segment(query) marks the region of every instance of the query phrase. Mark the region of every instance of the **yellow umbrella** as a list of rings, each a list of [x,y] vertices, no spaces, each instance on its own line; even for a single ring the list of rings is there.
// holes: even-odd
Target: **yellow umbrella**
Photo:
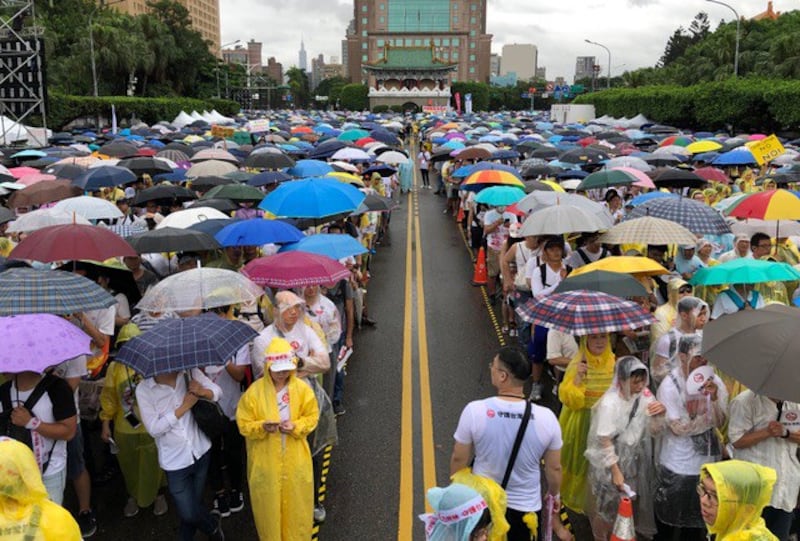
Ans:
[[[553,188],[553,191],[565,193],[565,189],[561,185],[556,182],[552,180],[541,180],[540,182],[549,186]]]
[[[723,145],[713,140],[699,140],[701,141],[696,141],[690,144],[685,147],[688,152],[692,154],[697,154],[706,152],[710,152],[722,149]]]
[[[360,187],[364,187],[365,185],[362,179],[358,176],[350,173],[342,172],[332,172],[325,175],[325,176],[334,178],[339,181],[345,183],[352,184],[356,185]]]
[[[670,273],[666,268],[649,258],[641,256],[610,256],[599,260],[576,269],[571,272],[569,276],[576,276],[597,270],[602,270],[612,272],[641,275],[646,275],[651,276]]]

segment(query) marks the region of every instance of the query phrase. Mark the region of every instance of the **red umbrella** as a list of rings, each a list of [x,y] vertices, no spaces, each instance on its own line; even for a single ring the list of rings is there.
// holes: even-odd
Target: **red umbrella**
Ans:
[[[14,248],[8,257],[12,259],[22,259],[46,262],[73,260],[80,260],[103,261],[111,257],[122,256],[137,256],[136,252],[131,245],[110,230],[96,226],[76,224],[70,224],[45,227],[30,234]]]
[[[289,251],[255,259],[244,266],[241,273],[259,285],[285,289],[313,285],[332,284],[349,277],[350,272],[344,265],[329,257],[317,254],[298,251]]]
[[[698,176],[708,181],[712,181],[719,182],[726,184],[730,184],[731,180],[722,170],[711,166],[699,168],[694,170],[694,173]]]

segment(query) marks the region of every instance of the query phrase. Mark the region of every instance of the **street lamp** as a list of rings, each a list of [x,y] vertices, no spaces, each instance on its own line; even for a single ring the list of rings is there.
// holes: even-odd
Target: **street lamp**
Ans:
[[[592,41],[588,39],[585,39],[585,42],[591,44],[599,46],[606,50],[608,57],[607,80],[607,89],[610,89],[611,85],[610,86],[611,78],[611,53],[610,49],[606,46],[600,43]]]
[[[93,33],[93,18],[98,9],[112,5],[121,3],[124,0],[116,0],[108,3],[100,2],[96,7],[92,9],[88,18],[90,45],[90,57],[92,74],[93,84],[93,96],[98,98],[98,85],[95,56]]]
[[[705,0],[708,2],[724,6],[731,10],[734,14],[736,18],[736,33],[735,46],[734,69],[734,77],[738,77],[738,63],[739,53],[740,31],[740,18],[738,12],[730,5],[724,2],[717,0]]]

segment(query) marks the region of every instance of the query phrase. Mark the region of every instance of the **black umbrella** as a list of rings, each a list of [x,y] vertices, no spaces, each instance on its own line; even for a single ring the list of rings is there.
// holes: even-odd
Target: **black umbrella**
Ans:
[[[141,294],[130,270],[120,264],[116,264],[108,265],[97,262],[87,261],[77,261],[75,262],[69,262],[58,268],[61,271],[74,271],[75,269],[84,271],[85,277],[93,282],[97,283],[98,276],[106,276],[109,280],[108,287],[114,294],[123,293],[133,307],[141,298]]]
[[[116,158],[126,158],[136,156],[138,152],[138,148],[132,143],[124,141],[113,141],[102,146],[98,151],[99,153]]]
[[[707,181],[691,171],[677,168],[661,168],[647,173],[653,180],[658,187],[676,188],[681,187],[699,188],[707,184]]]
[[[566,163],[571,163],[585,165],[598,164],[610,158],[609,153],[588,147],[584,148],[576,148],[566,151],[559,156],[559,161]]]
[[[165,151],[174,150],[181,152],[188,157],[194,156],[195,149],[189,145],[181,142],[174,141],[164,146],[158,153],[169,159],[174,159],[167,155],[164,155]],[[181,160],[172,160],[175,161],[183,161]]]
[[[454,150],[446,146],[445,148],[440,147],[433,150],[431,154],[431,162],[435,162],[446,161],[451,159],[450,153]]]
[[[203,220],[188,227],[187,230],[190,230],[205,233],[213,237],[218,232],[225,227],[242,220],[236,219],[209,219],[207,220]],[[196,206],[203,206],[199,203],[207,203],[207,201],[198,201]],[[230,201],[224,200],[225,202],[230,203]]]
[[[385,130],[380,129],[376,129],[369,133],[369,137],[375,140],[383,143],[389,145],[395,145],[399,146],[401,143],[397,136]]]
[[[16,215],[14,211],[5,207],[0,206],[0,225],[7,223],[16,219]]]
[[[116,164],[120,167],[124,167],[129,169],[139,177],[145,174],[152,176],[162,173],[172,173],[172,168],[166,162],[160,159],[152,157],[135,157],[121,160]]]
[[[292,180],[293,177],[281,171],[266,171],[257,174],[248,179],[246,183],[251,186],[257,187],[270,185]]]
[[[191,184],[192,188],[201,191],[205,191],[216,186],[231,184],[235,184],[236,180],[223,176],[200,176],[192,179]]]
[[[559,155],[559,150],[553,147],[542,146],[542,147],[536,149],[531,153],[530,153],[529,157],[550,160],[557,158]]]
[[[556,191],[552,186],[536,180],[523,180],[525,187],[524,189],[526,193],[530,193],[534,191]]]
[[[132,206],[139,207],[145,206],[148,201],[162,201],[166,204],[173,202],[182,202],[197,199],[196,194],[192,191],[181,186],[160,184],[138,192],[131,203]]]
[[[186,208],[197,208],[201,207],[212,208],[224,213],[227,214],[238,209],[238,205],[230,199],[214,198],[207,199],[201,199],[194,202]]]
[[[568,277],[559,284],[554,293],[559,293],[576,290],[584,290],[597,291],[620,297],[648,296],[646,288],[637,280],[628,274],[599,270],[595,270],[586,273]]]
[[[261,169],[278,169],[295,166],[295,161],[291,158],[283,153],[273,152],[257,152],[259,153],[250,154],[246,159],[244,165],[247,167]]]
[[[51,164],[43,170],[43,173],[53,175],[61,178],[65,178],[71,180],[75,179],[87,171],[87,168],[82,166],[68,163],[64,163],[62,164]]]
[[[308,157],[310,159],[322,159],[324,160],[331,157],[334,153],[342,148],[350,146],[347,142],[336,139],[331,139],[323,142],[318,145],[313,150],[309,152]]]
[[[212,236],[205,233],[188,229],[182,229],[166,227],[159,229],[154,229],[143,234],[127,238],[128,243],[139,253],[202,251],[213,250],[220,247],[219,243]]]
[[[391,210],[394,205],[391,199],[377,195],[377,194],[370,193],[365,198],[357,210],[357,213],[361,213],[370,211],[375,212],[383,212]]]
[[[650,156],[646,156],[642,158],[644,161],[650,165],[658,167],[667,167],[676,165],[682,163],[682,160],[674,155],[668,154],[654,154]]]

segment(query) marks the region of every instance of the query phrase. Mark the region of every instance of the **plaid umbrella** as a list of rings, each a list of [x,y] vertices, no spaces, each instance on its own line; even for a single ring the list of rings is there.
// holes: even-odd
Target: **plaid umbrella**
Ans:
[[[614,226],[601,236],[601,242],[607,244],[626,244],[630,243],[651,244],[682,244],[686,245],[696,243],[696,236],[686,228],[672,221],[653,217],[647,216],[628,220]]]
[[[730,227],[720,213],[707,205],[691,199],[680,197],[656,198],[637,206],[627,214],[629,218],[635,218],[649,216],[669,220],[685,227],[693,233],[720,235],[730,233]]]
[[[235,320],[225,320],[211,313],[199,316],[181,319],[172,319],[161,322],[149,330],[125,343],[116,355],[117,360],[139,372],[146,377],[204,366],[223,365],[234,356],[239,349],[255,338],[258,334],[246,324]]]
[[[42,313],[65,315],[89,310],[104,309],[116,304],[116,300],[105,290],[97,284],[88,279],[73,273],[54,270],[39,270],[31,268],[12,268],[0,274],[0,315],[8,315]]]
[[[632,330],[646,326],[655,322],[654,318],[637,304],[619,297],[596,291],[575,290],[551,295],[539,301],[532,299],[517,308],[517,313],[526,321],[577,336],[626,330]]]

